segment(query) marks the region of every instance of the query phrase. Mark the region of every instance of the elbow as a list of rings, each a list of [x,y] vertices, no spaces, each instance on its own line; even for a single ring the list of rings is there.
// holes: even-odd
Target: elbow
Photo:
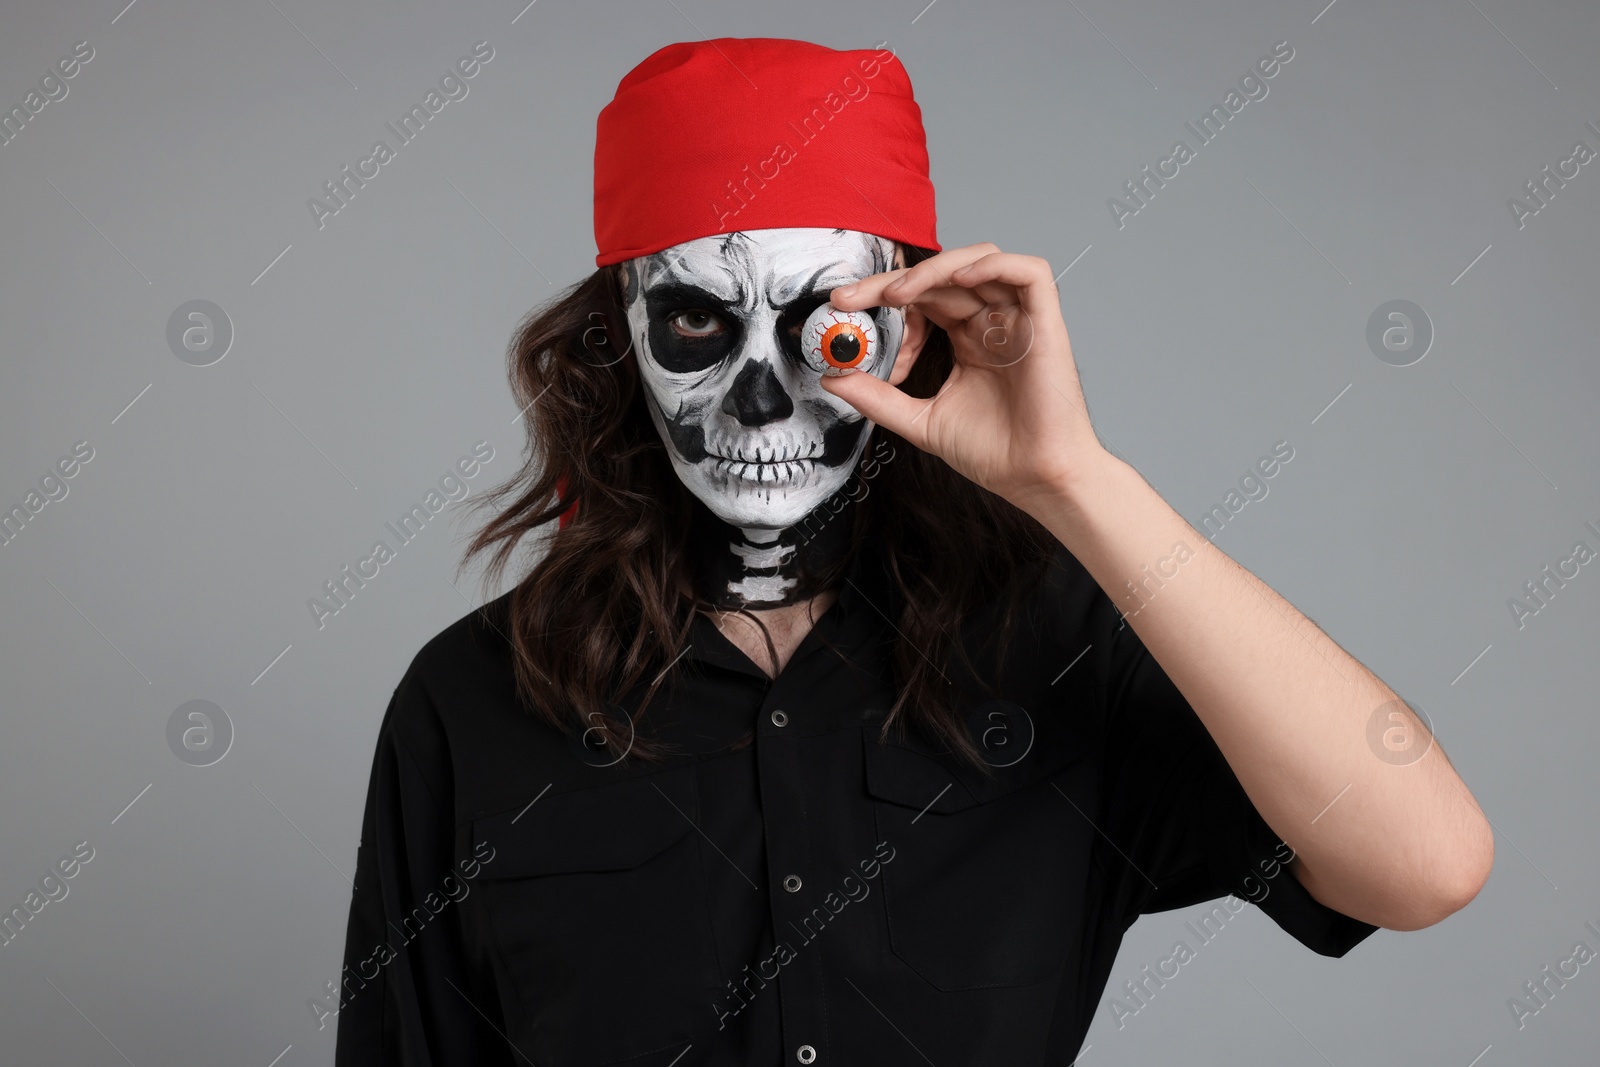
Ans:
[[[1441,920],[1462,909],[1475,899],[1489,879],[1493,865],[1495,848],[1493,830],[1485,820],[1475,833],[1471,847],[1464,850],[1466,855],[1444,899]]]
[[[1390,929],[1402,931],[1418,930],[1437,924],[1465,907],[1474,900],[1487,882],[1493,867],[1494,841],[1492,828],[1480,815],[1477,823],[1452,852],[1447,863],[1440,863],[1417,883],[1429,888],[1415,894],[1386,921],[1378,924]]]

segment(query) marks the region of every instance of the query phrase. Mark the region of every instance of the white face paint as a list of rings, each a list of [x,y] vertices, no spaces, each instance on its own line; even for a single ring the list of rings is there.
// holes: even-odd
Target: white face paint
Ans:
[[[761,544],[798,523],[845,484],[874,425],[851,406],[821,389],[819,365],[802,351],[802,326],[833,288],[895,267],[894,242],[858,231],[810,228],[749,230],[697,239],[624,263],[626,312],[651,415],[684,484],[720,519],[744,530],[750,540]],[[865,373],[888,380],[903,336],[903,311],[894,307],[869,310],[879,348]]]

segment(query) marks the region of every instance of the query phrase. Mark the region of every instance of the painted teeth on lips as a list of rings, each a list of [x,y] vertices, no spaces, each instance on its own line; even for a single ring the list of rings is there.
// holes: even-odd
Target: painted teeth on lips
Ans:
[[[814,461],[810,459],[774,462],[747,462],[722,459],[717,464],[719,471],[755,485],[773,485],[802,482],[809,478],[815,467]]]
[[[739,446],[733,449],[733,455],[711,452],[716,458],[723,461],[748,463],[777,464],[796,462],[806,462],[817,457],[822,452],[822,444],[818,442],[807,446],[803,454],[795,454],[790,448],[781,448],[777,445],[760,445],[748,447]]]

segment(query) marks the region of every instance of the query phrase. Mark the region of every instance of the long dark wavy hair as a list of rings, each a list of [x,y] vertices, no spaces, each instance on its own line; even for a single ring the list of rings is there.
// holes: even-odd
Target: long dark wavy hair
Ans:
[[[496,512],[471,540],[461,565],[492,549],[485,581],[498,584],[518,545],[531,533],[548,532],[546,551],[510,592],[509,623],[517,692],[528,707],[560,729],[602,739],[613,755],[660,761],[671,748],[646,736],[641,723],[658,688],[673,682],[696,610],[714,610],[692,587],[686,547],[694,498],[673,469],[664,443],[649,416],[622,301],[620,266],[601,268],[525,316],[508,347],[509,378],[529,436],[523,465],[510,479],[484,492],[474,506]],[[883,717],[882,738],[910,724],[923,738],[991,773],[953,702],[943,668],[955,656],[976,673],[958,635],[968,614],[1001,592],[1006,600],[997,636],[996,673],[1025,596],[1043,578],[1057,540],[1032,517],[879,425],[894,454],[873,472],[871,490],[858,498],[849,546],[830,577],[838,579],[869,537],[876,540],[902,603],[893,655],[898,699]],[[914,397],[933,397],[952,370],[953,352],[947,333],[931,323],[924,347],[901,388]],[[651,677],[629,726],[617,699]],[[931,249],[899,244],[907,267],[934,254]],[[578,501],[570,522],[544,530]]]

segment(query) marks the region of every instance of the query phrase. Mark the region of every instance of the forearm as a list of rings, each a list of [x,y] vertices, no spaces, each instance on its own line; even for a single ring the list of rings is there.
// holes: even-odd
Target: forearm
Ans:
[[[1196,532],[1127,464],[1108,455],[1029,504],[1028,509],[1054,534],[1104,589],[1208,730],[1266,823],[1297,852],[1296,876],[1320,902],[1366,922],[1407,930],[1435,923],[1470,900],[1486,877],[1494,848],[1491,829],[1437,743],[1412,763],[1382,759],[1369,742],[1369,723],[1397,710],[1427,737],[1396,694],[1280,596]]]

